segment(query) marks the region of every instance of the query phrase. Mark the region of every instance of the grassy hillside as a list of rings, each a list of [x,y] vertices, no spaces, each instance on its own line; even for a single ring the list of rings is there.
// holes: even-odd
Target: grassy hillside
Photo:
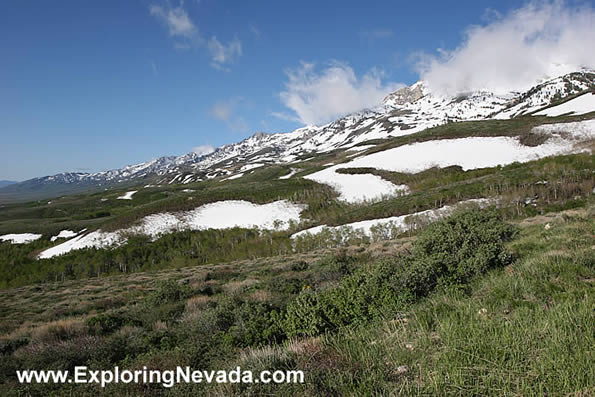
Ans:
[[[115,395],[595,395],[593,312],[595,185],[593,155],[585,153],[545,158],[527,163],[463,171],[461,167],[434,168],[413,175],[367,168],[341,168],[340,173],[377,175],[396,184],[408,184],[411,194],[355,204],[337,200],[338,194],[328,186],[300,178],[329,164],[348,163],[354,152],[339,150],[305,159],[298,163],[258,168],[235,180],[213,179],[197,183],[117,189],[0,206],[0,233],[39,233],[44,236],[29,244],[0,243],[0,395],[95,395],[101,390],[91,385],[18,385],[14,372],[18,369],[70,369],[83,364],[93,369],[191,366],[196,369],[297,369],[305,371],[305,385],[179,385],[170,390],[157,385],[109,385],[104,393]],[[113,249],[82,249],[52,259],[36,260],[37,253],[55,244],[49,239],[63,229],[116,230],[126,228],[150,214],[188,210],[220,200],[245,200],[263,204],[278,200],[307,204],[300,221],[285,231],[234,229],[171,232],[152,241],[148,236],[131,236],[126,244]],[[337,225],[434,209],[475,198],[489,198],[494,205],[488,209],[463,209],[434,225],[418,219],[410,231],[366,236],[350,230],[339,238],[328,233],[292,241],[291,234],[316,225]],[[364,154],[419,141],[470,136],[518,136],[526,146],[541,143],[530,129],[547,119],[524,117],[511,120],[452,123],[408,136],[379,141]],[[127,190],[139,190],[130,201],[117,199]],[[590,117],[558,117],[554,121],[574,121]],[[296,170],[293,178],[278,179]],[[595,150],[591,140],[584,145]]]
[[[107,394],[236,395],[272,394],[331,395],[403,394],[408,395],[543,395],[588,395],[595,391],[592,351],[595,341],[592,329],[595,268],[592,252],[595,208],[592,201],[589,207],[527,218],[510,226],[492,212],[466,211],[423,230],[416,239],[397,240],[381,244],[248,261],[85,280],[42,284],[0,291],[0,345],[3,358],[0,371],[2,395],[44,395],[51,389],[55,395],[96,394],[96,386],[16,385],[15,368],[64,369],[82,364],[95,368],[142,368],[166,368],[187,364],[197,368],[300,369],[306,372],[305,385],[224,385],[176,386],[169,391],[160,386],[110,385]]]

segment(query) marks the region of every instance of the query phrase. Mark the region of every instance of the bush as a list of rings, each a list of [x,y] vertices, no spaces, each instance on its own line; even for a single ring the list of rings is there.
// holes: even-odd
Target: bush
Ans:
[[[504,223],[501,218],[495,210],[480,210],[475,209],[461,211],[452,216],[434,224],[423,230],[414,244],[412,255],[407,259],[401,287],[407,288],[416,296],[425,296],[438,285],[446,286],[461,285],[467,283],[477,275],[483,274],[492,268],[505,265],[511,262],[512,258],[503,245],[517,234],[517,229],[511,225]]]
[[[177,302],[190,296],[191,292],[189,286],[180,284],[173,280],[168,280],[160,283],[157,289],[148,294],[145,300],[145,302],[148,306],[153,307],[169,303]]]
[[[492,268],[508,264],[511,259],[503,244],[516,234],[516,228],[503,222],[495,211],[483,211],[474,209],[459,212],[452,216],[425,229],[414,243],[411,254],[400,258],[396,263],[380,262],[357,270],[352,274],[343,278],[337,287],[314,293],[309,292],[303,293],[289,305],[282,323],[283,330],[289,337],[302,335],[310,336],[352,325],[356,326],[385,315],[390,315],[407,307],[409,303],[431,292],[439,286],[448,287],[465,285],[474,277],[484,273]]]
[[[90,332],[93,334],[97,334],[101,335],[110,333],[118,329],[123,325],[124,321],[122,318],[113,314],[102,314],[88,318],[85,322],[85,325],[89,327]]]

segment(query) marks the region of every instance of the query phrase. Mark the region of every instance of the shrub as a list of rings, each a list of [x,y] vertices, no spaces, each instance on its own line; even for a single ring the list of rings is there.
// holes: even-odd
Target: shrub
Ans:
[[[123,325],[124,321],[121,317],[111,314],[102,314],[95,316],[91,317],[86,320],[85,323],[89,328],[91,333],[96,334],[105,334],[110,333],[118,329]]]
[[[149,306],[153,307],[165,304],[179,301],[188,297],[191,292],[189,286],[180,284],[173,280],[167,280],[160,283],[157,289],[148,294],[144,302]]]
[[[505,248],[504,243],[516,235],[517,229],[511,225],[504,223],[501,218],[495,210],[481,210],[473,209],[460,211],[454,215],[432,225],[423,230],[413,245],[413,250],[404,267],[405,271],[401,279],[403,287],[410,289],[415,296],[422,296],[427,294],[439,284],[444,286],[461,285],[466,283],[473,277],[484,273],[492,268],[505,265],[511,262],[512,258]]]
[[[484,273],[494,267],[505,265],[512,261],[503,244],[516,234],[516,228],[503,222],[497,212],[473,209],[462,211],[425,229],[414,243],[411,253],[398,259],[396,263],[382,262],[366,266],[343,278],[337,287],[314,293],[309,292],[303,293],[290,304],[282,321],[282,328],[289,337],[301,335],[310,336],[352,325],[359,325],[376,318],[402,310],[415,299],[426,295],[439,286],[447,287],[464,285],[474,277]]]

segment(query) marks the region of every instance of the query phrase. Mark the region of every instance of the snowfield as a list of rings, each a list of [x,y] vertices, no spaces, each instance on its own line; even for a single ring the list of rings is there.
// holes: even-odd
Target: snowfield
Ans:
[[[327,231],[336,232],[352,230],[360,232],[367,236],[373,236],[373,228],[381,226],[395,228],[401,232],[405,232],[413,227],[415,223],[413,221],[416,217],[422,219],[426,222],[431,222],[451,214],[454,210],[463,206],[477,206],[481,208],[488,206],[494,200],[486,199],[472,199],[458,203],[454,205],[446,206],[436,209],[423,211],[405,215],[399,216],[362,221],[331,227],[324,225],[313,227],[296,233],[291,236],[292,239],[309,235],[315,235]]]
[[[58,235],[54,236],[53,235],[49,240],[53,242],[60,238],[70,238],[75,236],[79,233],[69,230],[61,230]]]
[[[560,123],[544,124],[533,128],[533,132],[552,135],[566,136],[569,139],[581,141],[595,139],[595,120],[587,120],[578,122]]]
[[[124,195],[117,197],[117,199],[124,200],[132,200],[132,196],[138,191],[129,191],[124,194]]]
[[[534,113],[534,115],[541,115],[550,117],[554,117],[569,113],[576,115],[581,115],[595,111],[595,93],[587,93],[562,104]]]
[[[398,172],[417,173],[433,167],[461,166],[465,170],[511,164],[515,162],[526,162],[550,156],[578,152],[574,145],[581,140],[595,138],[595,121],[589,120],[584,122],[551,124],[535,127],[534,132],[554,134],[544,144],[534,147],[525,146],[519,143],[518,138],[506,137],[474,137],[455,139],[448,139],[429,141],[406,145],[360,157],[342,165],[342,168],[363,167],[369,167]],[[570,134],[567,138],[557,135],[558,132]]]
[[[549,156],[579,152],[587,149],[574,147],[576,143],[595,138],[595,120],[568,123],[546,124],[534,128],[533,133],[546,134],[550,137],[545,143],[535,147],[522,145],[516,137],[475,137],[435,140],[410,144],[359,157],[342,164],[338,164],[306,176],[304,178],[332,186],[340,195],[338,199],[349,202],[360,202],[366,200],[376,200],[386,197],[409,193],[409,188],[405,185],[396,185],[377,176],[369,174],[340,174],[335,171],[344,168],[372,168],[405,173],[417,173],[435,167],[461,166],[465,170],[505,165],[517,162],[527,162]]]
[[[93,247],[98,248],[105,248],[124,244],[129,234],[143,234],[156,238],[161,235],[175,231],[188,230],[223,229],[236,227],[284,230],[288,228],[291,221],[299,222],[301,212],[305,209],[304,205],[295,204],[282,200],[262,205],[240,200],[230,200],[207,204],[190,211],[175,213],[163,213],[146,216],[138,224],[126,229],[113,232],[95,231],[88,234],[79,236],[44,251],[39,255],[38,259],[45,259],[64,254],[74,250]]]
[[[291,203],[284,200],[261,205],[239,200],[230,200],[207,204],[191,211],[176,213],[165,213],[150,215],[142,219],[139,225],[127,229],[128,232],[148,235],[155,238],[162,234],[180,230],[226,229],[235,227],[285,230],[291,221],[299,222],[304,206]]]
[[[8,234],[0,236],[0,240],[3,241],[9,241],[13,244],[22,244],[31,242],[36,240],[42,237],[42,235],[40,234],[24,233],[20,234]]]
[[[113,246],[121,245],[125,240],[118,232],[105,232],[98,230],[87,234],[78,236],[65,242],[41,252],[38,257],[40,259],[46,259],[65,254],[74,250],[77,250],[85,248],[107,248]]]
[[[397,185],[385,180],[378,176],[370,174],[359,174],[355,175],[347,174],[340,174],[335,171],[340,168],[345,168],[344,164],[339,164],[303,177],[319,183],[326,184],[332,187],[340,194],[339,199],[348,202],[359,202],[367,200],[377,200],[389,196],[408,193],[410,189],[405,185]]]

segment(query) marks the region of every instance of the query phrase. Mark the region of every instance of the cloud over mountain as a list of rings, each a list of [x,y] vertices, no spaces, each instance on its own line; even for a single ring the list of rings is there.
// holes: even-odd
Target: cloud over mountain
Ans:
[[[322,70],[317,70],[314,64],[302,62],[300,67],[286,71],[288,79],[285,85],[285,90],[280,93],[280,97],[283,104],[293,111],[296,115],[276,114],[281,117],[295,120],[308,125],[323,124],[346,114],[370,107],[378,105],[387,94],[403,86],[403,84],[382,82],[383,73],[377,69],[373,69],[359,78],[349,65],[341,62],[334,61]]]
[[[438,49],[439,55],[418,54],[418,70],[422,79],[426,80],[432,89],[451,94],[484,89],[500,93],[512,90],[520,91],[526,89],[541,79],[566,73],[584,67],[595,68],[595,51],[591,50],[595,41],[595,12],[590,5],[572,6],[563,1],[533,1],[503,16],[493,12],[490,22],[480,26],[472,26],[466,31],[463,43],[454,50]]]

